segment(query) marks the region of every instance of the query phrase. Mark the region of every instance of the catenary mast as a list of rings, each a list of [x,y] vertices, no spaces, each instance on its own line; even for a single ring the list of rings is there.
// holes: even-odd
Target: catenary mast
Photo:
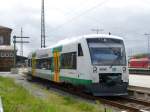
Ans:
[[[46,47],[45,42],[45,16],[44,12],[45,14],[44,9],[44,0],[42,0],[41,14],[41,48],[45,48]]]

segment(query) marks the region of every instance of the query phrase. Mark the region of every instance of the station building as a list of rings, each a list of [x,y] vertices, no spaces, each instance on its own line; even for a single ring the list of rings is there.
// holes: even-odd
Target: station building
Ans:
[[[10,71],[10,70],[13,66],[14,59],[13,57],[14,53],[14,49],[12,45],[11,44],[11,35],[12,29],[7,27],[1,26],[0,27],[0,71]]]

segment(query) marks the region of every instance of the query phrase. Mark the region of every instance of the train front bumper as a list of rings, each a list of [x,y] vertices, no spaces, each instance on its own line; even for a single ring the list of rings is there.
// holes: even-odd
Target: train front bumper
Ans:
[[[122,84],[108,85],[104,83],[105,84],[95,83],[91,85],[87,86],[88,91],[94,95],[95,96],[124,96],[128,95],[127,89],[128,85],[128,83],[124,82],[120,83]]]

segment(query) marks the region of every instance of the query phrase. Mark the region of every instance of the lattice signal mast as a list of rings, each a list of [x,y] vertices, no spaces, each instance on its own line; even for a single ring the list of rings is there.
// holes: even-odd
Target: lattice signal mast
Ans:
[[[45,48],[46,47],[45,42],[45,18],[44,5],[44,0],[42,0],[41,14],[41,48]]]
[[[21,26],[21,38],[20,42],[21,40],[20,47],[20,56],[23,56],[23,37],[22,39],[23,35],[23,31]]]

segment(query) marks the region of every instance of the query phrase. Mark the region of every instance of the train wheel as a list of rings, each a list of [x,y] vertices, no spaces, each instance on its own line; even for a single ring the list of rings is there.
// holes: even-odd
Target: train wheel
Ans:
[[[33,77],[31,73],[28,73],[27,76],[27,80],[29,81],[33,81]]]

